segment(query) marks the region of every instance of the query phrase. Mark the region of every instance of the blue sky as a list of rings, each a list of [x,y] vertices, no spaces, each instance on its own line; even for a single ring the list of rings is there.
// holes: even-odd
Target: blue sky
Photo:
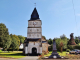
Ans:
[[[75,16],[74,13],[73,7],[72,0],[0,0],[0,23],[4,23],[8,29],[9,30],[9,34],[13,33],[11,34],[21,35],[26,37],[27,35],[28,19],[29,21],[32,12],[35,6],[34,7],[34,3],[36,3],[36,8],[38,12],[40,19],[41,21],[42,19],[42,35],[44,35],[47,39],[52,38],[52,39],[56,37],[58,38],[62,35],[65,34],[66,36],[66,37],[70,38],[70,33],[74,33],[74,36],[80,36],[80,0],[73,0],[75,12]],[[76,19],[75,21],[75,17],[76,15]],[[77,27],[76,25],[77,22]]]

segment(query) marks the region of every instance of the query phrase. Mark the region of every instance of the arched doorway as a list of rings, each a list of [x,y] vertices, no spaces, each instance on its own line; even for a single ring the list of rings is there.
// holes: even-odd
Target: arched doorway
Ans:
[[[32,55],[35,56],[37,55],[37,50],[34,46],[32,49]]]

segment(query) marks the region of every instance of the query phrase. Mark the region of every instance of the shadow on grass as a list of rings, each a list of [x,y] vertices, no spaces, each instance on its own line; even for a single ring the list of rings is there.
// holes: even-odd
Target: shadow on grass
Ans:
[[[30,54],[27,56],[38,56],[38,54]]]

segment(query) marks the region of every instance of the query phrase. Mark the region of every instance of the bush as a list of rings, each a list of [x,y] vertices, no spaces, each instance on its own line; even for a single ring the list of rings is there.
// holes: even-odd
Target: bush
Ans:
[[[71,49],[66,49],[67,52],[71,51],[69,50]]]
[[[18,49],[20,50],[15,49],[14,51],[23,51],[23,49]],[[7,51],[13,51],[13,49],[7,49]]]
[[[51,44],[51,46],[48,47],[48,51],[52,51],[52,46],[54,44]]]
[[[76,49],[80,49],[80,45],[68,45],[67,48],[71,50]]]
[[[44,53],[43,53],[39,56],[39,60],[40,59],[44,58]]]
[[[68,45],[67,48],[71,50],[75,49],[75,45]]]
[[[77,46],[76,44],[75,49],[80,49],[80,46],[78,44]]]

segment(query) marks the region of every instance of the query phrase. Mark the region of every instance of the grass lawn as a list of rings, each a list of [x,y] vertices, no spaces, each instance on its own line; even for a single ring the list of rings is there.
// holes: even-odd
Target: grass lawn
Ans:
[[[60,52],[56,52],[61,56],[66,56],[66,53],[69,54],[69,52],[63,51],[62,53]],[[52,52],[51,50],[47,55],[43,55],[46,56],[50,56]]]
[[[80,46],[80,43],[79,44]]]
[[[10,51],[11,52],[5,51],[7,52],[0,52],[0,57],[6,57],[17,58],[21,58],[25,57],[22,53],[22,51],[12,51],[14,52]]]

